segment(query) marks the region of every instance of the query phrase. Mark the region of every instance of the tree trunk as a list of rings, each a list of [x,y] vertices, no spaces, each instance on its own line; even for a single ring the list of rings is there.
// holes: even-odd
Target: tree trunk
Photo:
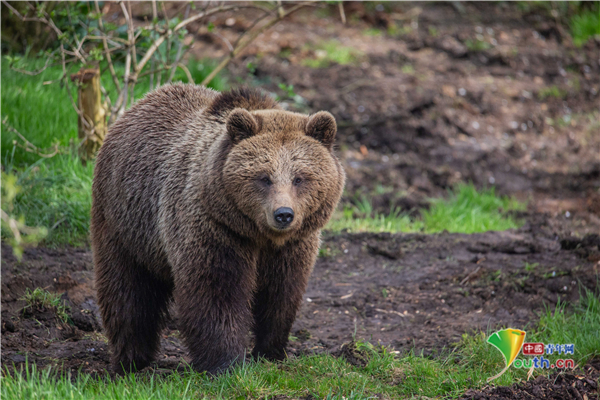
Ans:
[[[71,80],[77,84],[78,88],[78,106],[79,110],[78,123],[78,136],[80,140],[79,150],[79,154],[83,164],[85,165],[87,161],[93,158],[103,143],[107,131],[106,114],[106,110],[102,102],[101,98],[100,73],[99,69],[83,69],[71,76]]]

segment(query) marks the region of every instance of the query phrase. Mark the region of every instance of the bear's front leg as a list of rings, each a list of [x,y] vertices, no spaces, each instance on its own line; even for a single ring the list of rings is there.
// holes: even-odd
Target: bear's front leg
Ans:
[[[259,256],[257,268],[257,291],[255,295],[253,310],[254,322],[255,345],[252,353],[255,358],[262,357],[274,360],[280,360],[286,357],[285,349],[288,342],[288,337],[304,294],[310,274],[318,253],[319,237],[316,232],[310,237],[287,243],[280,247],[275,247],[264,249]]]
[[[174,295],[179,314],[179,324],[180,332],[189,351],[193,367],[198,370],[218,373],[228,368],[233,362],[244,360],[247,338],[252,321],[250,305],[255,285],[255,269],[256,261],[251,251],[241,243],[235,243],[230,240],[211,241],[204,238],[201,243],[193,243],[178,251],[177,261],[174,267],[175,285]]]

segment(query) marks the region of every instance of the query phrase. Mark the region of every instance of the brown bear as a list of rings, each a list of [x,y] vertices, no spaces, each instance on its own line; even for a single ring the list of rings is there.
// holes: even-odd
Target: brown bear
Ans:
[[[318,253],[321,230],[332,214],[341,196],[346,176],[332,149],[337,129],[335,119],[328,112],[318,112],[310,116],[282,110],[275,101],[256,90],[239,89],[221,93],[200,86],[179,84],[161,87],[141,100],[114,123],[98,155],[94,173],[91,235],[99,306],[112,353],[112,366],[119,372],[144,368],[154,359],[160,344],[159,337],[172,298],[177,308],[179,329],[195,369],[214,373],[224,370],[233,362],[244,358],[249,332],[254,332],[255,342],[252,354],[272,359],[284,359],[288,337]]]

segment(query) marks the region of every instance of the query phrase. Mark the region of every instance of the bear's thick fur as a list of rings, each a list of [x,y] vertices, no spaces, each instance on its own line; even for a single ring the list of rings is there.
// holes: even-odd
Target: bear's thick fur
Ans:
[[[159,336],[172,298],[177,308],[179,328],[195,368],[212,372],[222,371],[236,360],[243,359],[250,329],[255,337],[253,355],[276,359],[284,358],[288,336],[318,252],[321,228],[327,223],[340,198],[346,176],[332,150],[336,129],[335,119],[328,112],[319,112],[310,116],[284,111],[271,99],[254,90],[242,89],[221,93],[196,85],[169,85],[152,92],[126,112],[111,128],[97,158],[93,187],[91,234],[99,305],[112,352],[113,367],[119,371],[140,369],[152,362],[159,347]]]

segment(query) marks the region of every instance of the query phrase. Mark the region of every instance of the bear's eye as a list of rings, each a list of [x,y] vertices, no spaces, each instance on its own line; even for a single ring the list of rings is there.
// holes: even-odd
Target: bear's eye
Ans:
[[[294,186],[295,184],[296,186],[301,184],[303,180],[302,178],[298,177],[296,177],[293,182]]]
[[[272,184],[271,180],[267,177],[263,177],[259,180],[262,180],[260,181],[266,185],[270,185]]]

